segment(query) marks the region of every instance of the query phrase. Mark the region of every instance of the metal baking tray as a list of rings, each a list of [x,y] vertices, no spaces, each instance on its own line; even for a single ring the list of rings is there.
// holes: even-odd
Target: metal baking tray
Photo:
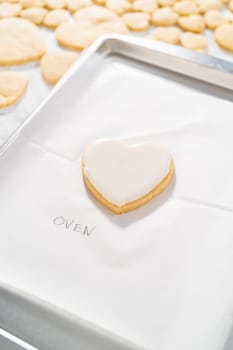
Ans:
[[[233,187],[232,136],[233,64],[183,49],[133,38],[107,36],[100,39],[85,52],[77,63],[59,83],[48,97],[1,147],[0,202],[1,222],[0,245],[0,280],[13,288],[13,292],[3,286],[0,291],[0,327],[38,348],[74,349],[60,330],[72,323],[69,341],[77,342],[77,335],[84,333],[90,344],[81,347],[89,349],[112,349],[137,348],[123,339],[128,339],[140,348],[167,350],[227,350],[231,347],[233,286],[232,277],[233,264],[232,249],[233,210],[232,191]],[[131,139],[137,141],[155,141],[166,145],[174,155],[176,167],[176,179],[168,191],[145,207],[123,216],[114,216],[95,202],[86,192],[80,171],[80,154],[87,143],[103,137]],[[47,321],[41,335],[37,330],[42,318]],[[100,327],[92,329],[83,319]],[[21,305],[26,312],[25,318],[19,312]],[[30,333],[24,325],[31,324]],[[101,331],[101,326],[111,333]],[[54,327],[55,335],[50,342]],[[95,337],[101,340],[96,344]]]

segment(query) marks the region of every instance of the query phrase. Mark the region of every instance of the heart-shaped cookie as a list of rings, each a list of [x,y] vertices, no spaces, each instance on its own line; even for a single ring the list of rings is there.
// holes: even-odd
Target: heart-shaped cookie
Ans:
[[[121,141],[111,140],[100,140],[88,146],[85,150],[82,159],[82,168],[84,180],[87,187],[94,196],[103,204],[115,213],[120,214],[133,210],[145,204],[164,190],[170,182],[174,173],[174,164],[170,153],[162,147],[152,143],[134,144]]]

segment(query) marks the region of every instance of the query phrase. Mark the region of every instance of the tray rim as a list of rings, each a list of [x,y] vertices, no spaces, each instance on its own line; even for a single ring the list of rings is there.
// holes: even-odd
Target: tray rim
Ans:
[[[71,340],[72,344],[77,344],[79,339],[86,341],[89,349],[98,350],[108,350],[110,345],[112,350],[145,350],[145,348],[125,338],[79,316],[54,305],[39,298],[2,282],[0,282],[0,329],[19,340],[30,348],[37,350],[42,350],[46,349],[51,350],[73,350],[74,347],[67,346],[67,339]],[[47,344],[46,348],[43,346]]]
[[[112,34],[106,34],[97,39],[93,44],[82,53],[79,59],[57,84],[48,95],[24,120],[7,139],[0,147],[0,156],[3,155],[10,146],[17,139],[20,134],[26,127],[36,116],[40,111],[66,83],[71,76],[79,72],[91,56],[98,53],[106,56],[110,54],[118,54],[143,63],[155,66],[208,84],[211,84],[229,91],[233,91],[233,64],[229,61],[224,60],[210,56],[204,53],[195,52],[188,49],[167,44],[162,42],[158,42],[142,38],[128,37],[122,35]],[[158,56],[159,62],[152,61],[148,53]],[[167,59],[161,61],[161,56]],[[170,60],[172,60],[173,65],[170,65]],[[143,55],[143,50],[145,51]]]

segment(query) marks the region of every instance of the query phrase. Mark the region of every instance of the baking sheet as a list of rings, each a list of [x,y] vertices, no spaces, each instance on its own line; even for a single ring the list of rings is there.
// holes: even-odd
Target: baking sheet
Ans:
[[[153,67],[112,55],[94,54],[90,64],[69,79],[61,90],[55,94],[21,135],[1,158],[0,191],[1,224],[4,229],[0,236],[0,272],[2,281],[93,322],[148,349],[175,350],[225,350],[233,324],[233,283],[232,279],[233,259],[233,219],[232,180],[233,176],[232,157],[232,103],[229,98],[218,97],[218,90],[205,89],[194,82]],[[80,168],[80,156],[84,146],[95,139],[105,137],[157,142],[169,148],[174,156],[176,168],[176,179],[166,192],[148,205],[131,213],[121,216],[112,215],[89,196],[83,183]]]
[[[22,97],[18,103],[9,108],[0,110],[0,148],[24,122],[36,108],[49,94],[54,87],[45,82],[41,75],[38,61],[34,63],[11,67],[0,67],[0,70],[12,70],[21,71],[25,73],[29,80],[29,85],[26,94]],[[209,30],[205,30],[205,34],[208,39],[208,54],[211,56],[217,57],[227,61],[233,62],[233,55],[230,53],[220,48],[215,42],[213,36],[213,32]],[[47,51],[62,50],[62,48],[57,44],[54,32],[54,30],[50,30],[41,26],[41,29],[45,36],[47,43]],[[171,45],[165,45],[173,49],[172,50],[179,58],[180,52],[180,47]],[[144,38],[142,37],[148,35],[148,33],[135,33],[131,32],[129,36]],[[194,51],[182,49],[190,53],[188,55],[192,56],[192,52],[195,55]],[[153,28],[148,31],[151,32]]]

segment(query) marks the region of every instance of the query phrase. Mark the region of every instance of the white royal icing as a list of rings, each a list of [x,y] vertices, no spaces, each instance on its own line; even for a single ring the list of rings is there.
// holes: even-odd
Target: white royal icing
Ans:
[[[149,192],[158,185],[166,177],[170,170],[172,158],[169,152],[162,147],[151,143],[147,143],[133,144],[121,141],[111,140],[101,140],[89,145],[85,151],[83,156],[84,172],[86,176],[98,192],[104,196],[106,200],[118,206],[121,206],[132,201],[140,198]]]

